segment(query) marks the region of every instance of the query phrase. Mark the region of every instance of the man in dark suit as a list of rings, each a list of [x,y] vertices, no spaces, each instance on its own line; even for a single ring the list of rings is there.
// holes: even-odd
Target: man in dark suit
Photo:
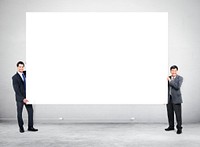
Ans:
[[[181,134],[182,132],[182,112],[181,108],[182,98],[181,90],[180,89],[184,78],[177,74],[178,70],[178,67],[175,65],[174,65],[170,67],[170,71],[171,75],[167,78],[168,82],[168,100],[167,109],[168,119],[169,127],[164,130],[169,131],[174,130],[174,111],[175,113],[177,124],[176,129],[177,127],[177,134]]]
[[[23,62],[21,61],[20,60],[17,64],[17,72],[12,78],[13,87],[15,92],[16,99],[17,111],[17,117],[19,128],[19,130],[22,134],[24,131],[24,129],[23,124],[24,124],[22,116],[23,108],[24,104],[26,108],[28,113],[28,131],[38,131],[38,129],[35,129],[33,126],[33,109],[32,104],[26,104],[29,102],[26,98],[26,72],[24,70],[24,66],[25,66]]]

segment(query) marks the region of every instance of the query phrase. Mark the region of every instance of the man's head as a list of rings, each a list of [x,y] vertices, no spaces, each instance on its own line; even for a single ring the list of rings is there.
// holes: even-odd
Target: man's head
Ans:
[[[17,64],[17,68],[18,72],[19,72],[23,73],[25,64],[21,61],[20,60]]]
[[[175,77],[176,76],[178,71],[178,67],[175,65],[174,65],[170,67],[170,72],[173,77]]]

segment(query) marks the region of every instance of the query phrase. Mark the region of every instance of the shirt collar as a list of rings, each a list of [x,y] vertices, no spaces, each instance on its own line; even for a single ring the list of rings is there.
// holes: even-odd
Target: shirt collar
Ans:
[[[18,71],[18,73],[21,77],[23,73],[22,73]]]
[[[177,76],[173,77],[172,75],[171,78],[175,79]]]
[[[22,74],[24,74],[18,71],[17,73],[19,74],[23,81],[23,77]]]

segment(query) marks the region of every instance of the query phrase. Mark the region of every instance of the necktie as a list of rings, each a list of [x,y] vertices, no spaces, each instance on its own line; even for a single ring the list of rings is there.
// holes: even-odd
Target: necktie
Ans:
[[[24,74],[22,74],[23,79],[24,83],[24,86],[26,92],[26,78]]]

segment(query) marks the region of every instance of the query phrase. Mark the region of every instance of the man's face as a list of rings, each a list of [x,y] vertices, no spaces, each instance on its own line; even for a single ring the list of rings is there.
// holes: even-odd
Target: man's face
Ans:
[[[21,71],[21,74],[24,70],[24,65],[23,64],[19,64],[17,68],[20,73]]]
[[[171,69],[170,72],[173,77],[175,77],[177,74],[177,69],[175,68],[176,69]]]

